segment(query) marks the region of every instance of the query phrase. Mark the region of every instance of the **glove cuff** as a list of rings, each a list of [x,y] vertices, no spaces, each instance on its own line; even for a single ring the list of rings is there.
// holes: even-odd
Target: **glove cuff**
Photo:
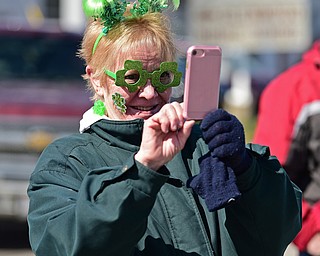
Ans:
[[[236,176],[240,175],[250,168],[250,167],[252,163],[252,158],[247,149],[245,149],[242,157],[238,165],[234,166],[232,166],[232,168]]]
[[[189,179],[187,183],[187,186],[192,188],[198,195],[204,199],[209,211],[215,211],[220,209],[239,198],[241,194],[237,186],[235,174],[231,168],[226,166],[223,162],[219,161],[218,158],[214,158],[209,155],[205,158],[201,160],[200,167],[200,173],[197,175]]]

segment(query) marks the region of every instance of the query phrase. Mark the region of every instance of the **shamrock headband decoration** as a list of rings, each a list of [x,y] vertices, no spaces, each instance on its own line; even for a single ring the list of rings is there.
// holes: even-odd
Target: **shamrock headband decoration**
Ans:
[[[147,13],[158,12],[162,12],[162,10],[168,8],[169,4],[169,0],[138,0],[138,2],[134,2],[132,7],[130,11],[131,16],[125,17],[124,14],[128,5],[131,3],[125,0],[83,0],[82,3],[84,12],[87,17],[91,17],[95,19],[100,18],[104,27],[102,31],[96,40],[93,49],[92,54],[94,54],[98,44],[102,37],[106,35],[115,25],[124,20],[129,18],[142,16]],[[180,0],[171,0],[173,4],[175,11],[179,6]]]

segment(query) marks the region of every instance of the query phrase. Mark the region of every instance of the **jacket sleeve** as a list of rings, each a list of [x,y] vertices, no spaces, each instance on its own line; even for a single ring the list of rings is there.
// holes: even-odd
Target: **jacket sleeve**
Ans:
[[[161,187],[167,180],[167,171],[164,167],[163,174],[157,173],[148,169],[134,160],[133,153],[124,165],[89,170],[82,161],[71,156],[67,157],[56,147],[50,146],[41,156],[35,171],[31,176],[28,191],[30,201],[28,218],[31,248],[38,255],[60,255],[78,255],[96,255],[119,255],[124,256],[132,254],[134,247],[143,235],[146,228],[147,218],[153,206],[157,194]],[[79,177],[82,173],[86,173],[84,177]]]
[[[268,148],[264,147],[262,148],[266,152],[255,153],[256,146],[261,152],[261,147],[250,144],[249,146],[254,157],[253,163],[249,170],[238,177],[238,186],[242,194],[241,198],[225,208],[226,219],[225,226],[239,256],[240,255],[248,255],[248,245],[249,247],[250,255],[282,255],[290,242],[293,240],[301,228],[301,192],[299,188],[291,182],[283,168],[275,157],[270,157]]]
[[[268,84],[262,93],[259,102],[259,106],[256,126],[253,139],[253,143],[263,145],[268,145],[272,155],[276,155],[281,164],[285,162],[291,141],[290,139],[294,122],[297,112],[297,106],[301,106],[297,96],[297,90],[295,86],[291,81],[292,78],[295,81],[299,80],[300,72],[296,71],[296,67],[291,69],[282,74]],[[281,129],[279,126],[274,124],[281,124]]]

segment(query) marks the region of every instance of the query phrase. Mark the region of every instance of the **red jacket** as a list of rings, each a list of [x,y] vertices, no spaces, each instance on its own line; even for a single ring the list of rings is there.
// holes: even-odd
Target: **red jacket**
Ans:
[[[277,156],[282,165],[284,166],[291,179],[303,190],[305,201],[303,205],[303,227],[294,242],[299,247],[300,251],[304,251],[308,242],[316,232],[320,232],[320,161],[320,40],[314,43],[313,47],[304,54],[301,61],[281,74],[272,81],[270,83],[262,93],[259,105],[258,120],[253,141],[255,143],[269,146],[272,154]]]
[[[270,148],[272,154],[276,155],[281,163],[284,164],[287,158],[288,152],[292,139],[292,132],[298,116],[304,105],[320,98],[320,40],[315,42],[312,48],[303,55],[302,61],[287,70],[274,79],[266,88],[263,92],[260,99],[257,125],[254,137],[254,142],[260,144],[267,144]]]

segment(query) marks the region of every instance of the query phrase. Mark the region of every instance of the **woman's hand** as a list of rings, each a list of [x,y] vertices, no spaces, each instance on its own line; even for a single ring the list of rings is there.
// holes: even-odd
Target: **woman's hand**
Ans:
[[[135,156],[135,159],[149,168],[156,171],[162,166],[171,160],[176,154],[182,150],[191,132],[192,127],[196,121],[191,120],[186,122],[183,113],[182,105],[176,102],[164,105],[160,111],[145,121],[140,149]]]
[[[235,174],[238,175],[242,173],[247,170],[250,166],[252,162],[251,158],[246,149],[245,140],[244,128],[240,121],[233,115],[222,109],[217,109],[207,114],[203,120],[200,127],[202,130],[203,137],[208,146],[212,156],[217,158],[223,162],[229,167],[231,167]]]

